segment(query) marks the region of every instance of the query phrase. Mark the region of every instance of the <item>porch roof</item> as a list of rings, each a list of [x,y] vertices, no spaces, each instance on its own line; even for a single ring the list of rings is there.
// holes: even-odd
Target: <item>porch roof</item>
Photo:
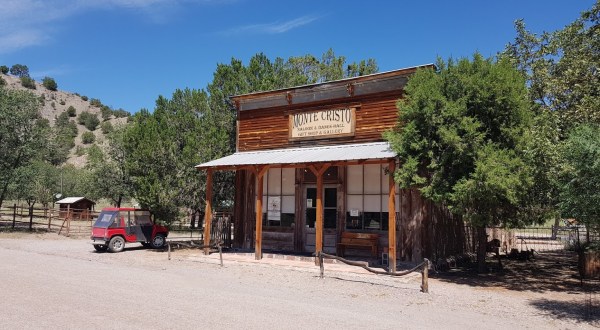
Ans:
[[[237,152],[231,155],[204,163],[196,166],[197,169],[205,169],[209,168],[220,169],[236,169],[248,166],[260,165],[291,166],[303,164],[314,163],[351,162],[357,161],[388,160],[396,156],[395,152],[392,151],[388,142],[373,142],[367,143],[338,145],[311,147],[280,149],[255,151],[241,152]]]

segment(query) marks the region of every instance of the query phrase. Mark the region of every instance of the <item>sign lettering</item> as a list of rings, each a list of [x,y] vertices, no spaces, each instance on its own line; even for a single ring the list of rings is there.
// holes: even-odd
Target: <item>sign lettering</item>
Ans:
[[[289,115],[289,122],[290,140],[316,139],[320,139],[332,137],[353,136],[355,127],[355,108],[341,108],[337,109],[332,109],[294,113]]]

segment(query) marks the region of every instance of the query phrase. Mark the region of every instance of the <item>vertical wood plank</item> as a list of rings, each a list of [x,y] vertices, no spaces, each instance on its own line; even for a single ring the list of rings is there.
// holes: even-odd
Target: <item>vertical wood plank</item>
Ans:
[[[207,169],[206,193],[206,202],[205,211],[204,226],[205,224],[204,231],[204,243],[205,247],[204,252],[207,256],[210,251],[209,244],[210,246],[210,237],[212,217],[212,185],[213,173],[212,169]]]
[[[389,187],[388,210],[388,217],[389,221],[388,226],[388,250],[389,272],[394,274],[396,270],[396,220],[395,183],[394,178],[395,164],[395,160],[391,160],[389,163]]]

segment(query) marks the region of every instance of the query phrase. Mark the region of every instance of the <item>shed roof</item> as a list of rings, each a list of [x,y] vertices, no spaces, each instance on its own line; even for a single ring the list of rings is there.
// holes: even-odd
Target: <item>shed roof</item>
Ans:
[[[392,151],[388,142],[374,142],[366,143],[326,146],[280,149],[255,151],[241,152],[237,152],[231,155],[204,163],[196,166],[197,169],[209,168],[224,169],[233,169],[245,166],[258,165],[277,165],[275,166],[315,163],[332,162],[343,162],[377,160],[383,160],[396,157],[396,153]]]
[[[86,200],[94,204],[96,204],[96,203],[84,197],[67,197],[56,202],[56,204],[72,204],[78,202],[82,200]]]

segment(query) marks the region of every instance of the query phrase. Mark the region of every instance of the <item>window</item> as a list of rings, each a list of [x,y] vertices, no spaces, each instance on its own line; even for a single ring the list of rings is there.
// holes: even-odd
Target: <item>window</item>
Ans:
[[[295,220],[295,169],[291,168],[271,168],[265,175],[263,181],[263,226],[282,227],[293,227]]]
[[[386,170],[387,166],[376,164],[370,164],[366,165],[350,165],[347,167],[346,224],[346,229],[367,230],[388,230],[388,213],[389,175]]]

